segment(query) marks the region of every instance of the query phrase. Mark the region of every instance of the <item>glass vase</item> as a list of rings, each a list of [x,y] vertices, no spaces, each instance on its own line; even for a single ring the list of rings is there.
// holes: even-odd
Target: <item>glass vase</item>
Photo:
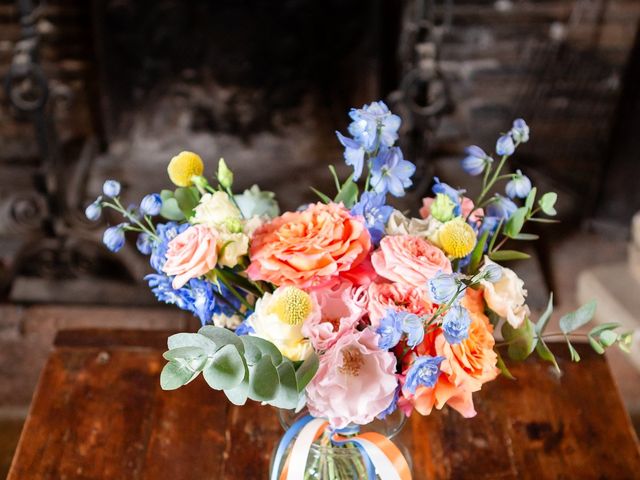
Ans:
[[[354,444],[348,443],[340,446],[332,444],[328,431],[311,445],[306,465],[303,480],[342,480],[367,479],[366,461],[361,452]],[[351,425],[340,431],[345,432],[373,432],[378,432],[394,442],[404,456],[411,469],[412,464],[410,455],[408,450],[396,437],[403,427],[407,418],[397,409],[394,413],[381,420],[376,420],[366,425]],[[278,418],[285,431],[299,419],[308,414],[306,410],[297,413],[287,410],[278,410]],[[270,480],[279,480],[284,465],[283,461],[278,469],[276,478]],[[287,458],[294,443],[292,440],[283,458]],[[272,455],[270,472],[272,472],[275,453]],[[346,438],[350,435],[343,433]],[[375,476],[375,480],[381,477]]]

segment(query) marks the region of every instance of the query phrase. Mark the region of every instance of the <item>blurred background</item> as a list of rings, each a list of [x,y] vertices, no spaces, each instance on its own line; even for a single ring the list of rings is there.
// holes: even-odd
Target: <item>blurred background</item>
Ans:
[[[518,149],[510,168],[523,170],[541,189],[558,191],[560,225],[540,229],[543,239],[528,248],[534,260],[515,266],[529,286],[529,303],[534,311],[542,309],[552,289],[561,313],[594,296],[599,302],[598,321],[617,321],[635,330],[640,324],[640,217],[633,226],[632,217],[640,208],[640,1],[633,0],[245,0],[0,0],[0,233],[0,476],[8,464],[37,379],[56,331],[63,328],[120,328],[185,329],[198,324],[185,313],[158,305],[141,278],[150,268],[132,243],[116,256],[101,246],[102,230],[114,217],[93,225],[84,218],[84,207],[97,196],[106,177],[122,180],[126,201],[138,202],[143,195],[167,186],[166,163],[182,149],[200,153],[211,176],[221,155],[235,172],[237,190],[257,184],[276,193],[284,210],[315,199],[308,185],[332,192],[328,163],[342,164],[342,151],[333,131],[346,130],[348,109],[382,98],[403,120],[401,136],[405,157],[419,165],[413,190],[397,206],[417,211],[421,198],[430,193],[433,176],[474,193],[478,180],[465,176],[459,165],[465,145],[476,144],[492,152],[498,134],[509,129],[514,118],[522,117],[531,125],[532,140]],[[640,416],[640,360],[637,343],[630,358],[614,352],[608,355],[632,417]]]

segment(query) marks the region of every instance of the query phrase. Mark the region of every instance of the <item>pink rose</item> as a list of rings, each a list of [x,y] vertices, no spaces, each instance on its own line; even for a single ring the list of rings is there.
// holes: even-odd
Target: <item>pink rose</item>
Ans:
[[[352,423],[363,425],[372,421],[376,416],[390,405],[394,397],[398,382],[395,374],[396,359],[393,353],[378,349],[378,337],[370,328],[360,332],[354,332],[339,338],[333,347],[320,357],[320,364],[317,373],[306,388],[307,404],[310,414],[316,417],[327,418],[333,428],[343,428]]]
[[[310,294],[318,305],[320,313],[305,321],[302,327],[302,334],[311,340],[312,344],[317,351],[327,351],[340,337],[353,332],[358,322],[364,314],[364,309],[356,304],[353,297],[354,290],[349,282],[343,282],[333,287],[315,291]]]
[[[464,218],[473,211],[469,218],[473,222],[479,222],[484,215],[484,210],[480,208],[474,210],[474,202],[470,198],[466,197],[462,197],[461,205],[461,213]],[[425,219],[430,216],[431,212],[431,205],[435,199],[432,197],[426,197],[422,199],[423,205],[419,212],[421,217]]]
[[[368,300],[367,309],[369,313],[369,318],[374,329],[378,327],[381,319],[385,316],[388,309],[406,311],[421,316],[427,315],[435,312],[436,306],[432,304],[425,290],[413,286],[400,283],[373,283],[369,286],[368,293]]]
[[[173,289],[178,289],[184,286],[189,280],[203,275],[215,268],[217,260],[217,231],[203,225],[195,225],[188,228],[169,242],[163,271],[168,275],[175,276],[172,282]]]
[[[385,236],[380,243],[380,248],[372,254],[372,263],[378,275],[394,282],[403,283],[426,289],[426,283],[440,271],[447,273],[452,273],[451,263],[444,252],[426,240],[412,235]]]

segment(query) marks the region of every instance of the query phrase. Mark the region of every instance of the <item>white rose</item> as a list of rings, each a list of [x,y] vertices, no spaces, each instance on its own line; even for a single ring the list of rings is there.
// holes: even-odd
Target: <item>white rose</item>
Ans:
[[[409,218],[397,210],[395,210],[390,216],[385,229],[386,235],[413,235],[428,240],[436,246],[440,247],[438,232],[443,223],[432,217],[431,216],[425,219]]]
[[[509,324],[515,328],[519,327],[530,313],[529,307],[525,304],[527,292],[524,288],[524,281],[517,276],[512,270],[499,265],[485,257],[485,265],[490,264],[496,265],[502,269],[502,275],[500,279],[494,283],[484,280],[480,283],[484,286],[484,298],[489,308],[501,317],[506,319]]]
[[[214,314],[212,318],[213,324],[218,327],[230,329],[234,330],[242,323],[243,319],[240,315],[234,315],[230,316],[222,314]]]
[[[207,193],[202,196],[199,203],[194,210],[195,214],[190,221],[195,224],[202,224],[213,228],[223,226],[230,221],[239,221],[241,218],[241,214],[237,207],[232,202],[228,195],[223,192],[216,192],[212,194]]]
[[[267,293],[256,302],[254,313],[247,319],[247,323],[254,329],[255,333],[251,334],[272,342],[278,348],[283,355],[293,361],[305,360],[313,351],[313,348],[309,340],[302,335],[302,322],[292,325],[283,321],[277,313],[277,303],[282,300],[281,295],[286,289],[291,287],[280,287],[272,294]]]
[[[217,246],[219,251],[218,254],[218,264],[232,268],[238,264],[240,258],[248,253],[249,247],[249,237],[243,233],[232,233],[220,232]]]
[[[264,224],[264,218],[259,216],[255,215],[245,221],[243,229],[244,233],[250,237],[251,237],[258,228]]]

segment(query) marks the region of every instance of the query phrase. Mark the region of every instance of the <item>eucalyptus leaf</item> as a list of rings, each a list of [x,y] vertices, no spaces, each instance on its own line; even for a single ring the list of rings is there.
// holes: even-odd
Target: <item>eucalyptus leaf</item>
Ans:
[[[279,378],[278,373],[269,355],[265,355],[260,359],[256,365],[249,366],[249,386],[248,395],[252,400],[269,402],[275,398],[279,385]]]
[[[513,213],[505,225],[504,234],[509,237],[512,238],[519,234],[525,222],[528,211],[527,207],[520,207]]]
[[[596,301],[593,300],[574,311],[567,314],[560,318],[559,323],[560,328],[563,333],[567,334],[574,331],[588,323],[594,316],[596,309]]]
[[[160,191],[160,196],[163,202],[168,199],[174,197],[174,193],[172,190],[164,189]]]
[[[523,252],[512,250],[497,250],[499,251],[492,252],[489,256],[490,259],[497,262],[503,261],[518,260],[527,259],[531,256]]]
[[[179,208],[186,218],[192,217],[194,208],[198,205],[199,200],[199,196],[197,190],[187,187],[176,188],[174,195],[177,202]]]
[[[537,192],[537,188],[533,187],[530,191],[527,197],[525,202],[525,206],[530,214],[531,210],[532,211],[534,205],[535,199]]]
[[[546,308],[536,324],[535,329],[538,336],[542,334],[547,325],[553,311],[553,291],[550,294],[548,303]]]
[[[289,360],[284,360],[277,368],[279,379],[279,384],[275,399],[269,403],[278,408],[289,409],[293,409],[298,405],[299,393],[297,387],[297,382],[294,368],[292,364]]]
[[[557,212],[554,207],[557,200],[557,193],[553,192],[548,192],[543,195],[538,202],[538,204],[542,210],[545,214],[551,216],[556,216]]]
[[[605,349],[597,340],[590,336],[588,338],[589,343],[595,352],[602,355],[605,351]]]
[[[247,368],[246,376],[240,384],[234,388],[225,390],[223,391],[231,403],[235,405],[241,406],[245,404],[247,400],[248,396],[249,388],[249,380],[248,378],[249,374]]]
[[[181,210],[176,199],[171,197],[163,200],[161,209],[160,211],[160,215],[169,220],[176,221],[180,221],[185,219],[185,216]]]
[[[502,375],[509,379],[513,380],[517,380],[516,379],[511,373],[507,367],[502,357],[498,352],[497,354],[497,366],[500,371]]]
[[[317,355],[314,351],[309,357],[305,359],[301,366],[297,369],[295,373],[296,375],[298,392],[302,392],[307,385],[312,379],[316,373],[318,369],[319,365],[319,360]]]
[[[200,371],[204,366],[208,358],[207,354],[204,349],[197,347],[180,347],[178,348],[172,349],[164,353],[163,356],[167,361],[175,363],[180,366],[184,366],[191,371]]]
[[[612,345],[618,340],[619,336],[617,333],[611,330],[606,330],[601,333],[600,334],[599,338],[600,342],[605,348],[610,346]]]
[[[240,338],[236,334],[225,328],[218,327],[211,325],[205,325],[198,330],[198,334],[207,338],[215,344],[217,349],[218,349],[226,345],[233,345],[236,347],[240,354],[244,354],[244,345]]]
[[[566,338],[567,345],[571,356],[571,360],[574,362],[579,362],[581,358],[577,351],[570,342],[568,338]]]
[[[171,350],[182,347],[198,347],[203,349],[208,354],[213,354],[217,349],[216,344],[206,337],[197,333],[183,333],[185,332],[172,335],[168,338],[168,348]]]
[[[268,356],[274,365],[279,365],[282,361],[283,357],[278,348],[272,343],[259,337],[247,335],[239,337],[244,345],[244,355],[248,365],[255,365],[261,360],[263,356]]]
[[[553,364],[553,365],[558,373],[562,373],[559,367],[556,359],[554,355],[546,344],[543,339],[539,338],[536,344],[535,348],[536,352],[540,358]]]
[[[164,367],[160,375],[160,385],[163,390],[174,390],[186,384],[194,378],[199,372],[193,372],[184,367],[182,367],[173,362],[169,362]]]
[[[595,336],[604,331],[608,330],[612,330],[617,328],[621,326],[619,323],[615,322],[607,322],[609,323],[604,323],[593,327],[589,333],[589,335],[594,336]]]
[[[522,232],[511,237],[512,239],[522,241],[533,241],[539,239],[539,236],[535,234],[527,233],[522,233]]]
[[[527,318],[520,327],[516,328],[512,327],[508,322],[505,322],[502,327],[502,334],[506,342],[508,342],[508,353],[510,357],[515,360],[521,361],[525,359],[533,352],[535,345],[535,331],[533,323]]]
[[[213,356],[203,371],[203,375],[208,385],[212,388],[218,390],[231,389],[238,386],[243,380],[245,376],[245,364],[242,357],[234,345],[228,344],[219,349]]]
[[[631,332],[625,332],[619,336],[618,345],[619,348],[623,351],[627,353],[631,353],[631,348],[633,337],[633,333]]]
[[[537,217],[536,217],[529,218],[529,221],[540,223],[551,224],[561,223],[560,222],[559,220],[542,218]]]

